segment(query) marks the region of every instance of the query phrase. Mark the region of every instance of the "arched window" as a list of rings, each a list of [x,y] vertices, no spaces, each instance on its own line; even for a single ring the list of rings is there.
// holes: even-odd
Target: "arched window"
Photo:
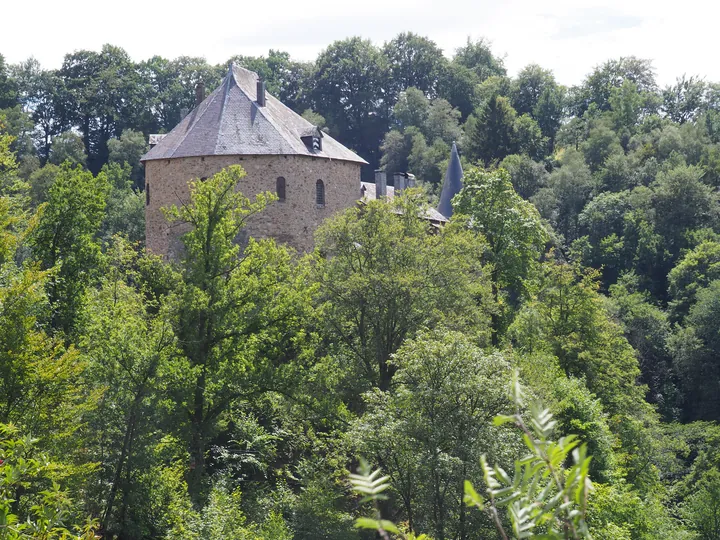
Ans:
[[[281,176],[276,179],[276,193],[280,202],[284,202],[286,198],[286,181],[284,177]]]
[[[325,203],[325,188],[324,184],[322,180],[318,179],[316,183],[316,204],[320,207],[324,207]]]
[[[150,203],[150,186],[149,182],[146,182],[145,186],[146,198],[146,205],[147,207]]]

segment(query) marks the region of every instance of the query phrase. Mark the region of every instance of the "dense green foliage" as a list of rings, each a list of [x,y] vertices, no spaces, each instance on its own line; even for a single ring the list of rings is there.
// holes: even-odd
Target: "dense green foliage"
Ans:
[[[192,186],[189,203],[165,212],[186,230],[178,260],[164,261],[144,251],[143,155],[147,134],[168,131],[192,105],[197,80],[213,88],[228,69],[193,58],[133,60],[117,46],[68,54],[59,70],[43,70],[34,59],[10,67],[0,58],[0,460],[0,529],[7,538],[123,538],[368,539],[375,535],[452,540],[586,534],[603,539],[714,539],[720,534],[720,398],[720,197],[720,87],[691,76],[659,89],[650,62],[629,56],[598,65],[578,87],[564,88],[541,66],[530,65],[511,78],[486,41],[469,42],[448,59],[430,39],[406,32],[380,47],[357,37],[333,43],[312,63],[295,62],[284,52],[231,59],[261,74],[273,94],[370,161],[392,172],[411,170],[421,185],[390,201],[371,201],[333,216],[318,227],[315,252],[299,255],[271,240],[245,239],[244,222],[276,201],[268,192],[251,200],[237,190],[245,171],[235,166]],[[461,151],[466,176],[450,223],[438,230],[424,216],[438,191],[453,141]],[[515,370],[527,391],[523,401],[504,390]],[[363,457],[370,465],[355,481],[356,498],[348,475]],[[506,426],[492,418],[513,412]],[[387,479],[369,472],[380,467]]]

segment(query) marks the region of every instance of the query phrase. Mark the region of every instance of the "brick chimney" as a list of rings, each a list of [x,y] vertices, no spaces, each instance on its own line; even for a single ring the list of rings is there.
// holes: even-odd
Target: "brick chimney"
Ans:
[[[410,173],[407,173],[407,183],[406,187],[409,188],[415,188],[416,186],[416,176]]]
[[[387,195],[387,183],[386,172],[380,168],[375,171],[375,186],[376,198],[379,199]]]
[[[205,85],[203,80],[199,80],[195,87],[195,106],[197,107],[205,98]]]
[[[266,84],[264,80],[258,79],[257,84],[257,97],[256,101],[258,106],[263,107],[266,105]]]

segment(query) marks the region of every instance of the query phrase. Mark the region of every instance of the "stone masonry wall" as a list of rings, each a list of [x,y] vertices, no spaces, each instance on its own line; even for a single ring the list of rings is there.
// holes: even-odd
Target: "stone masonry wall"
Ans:
[[[360,164],[350,162],[303,156],[207,156],[145,161],[146,184],[149,188],[149,202],[146,206],[146,245],[153,253],[170,257],[176,257],[183,247],[179,239],[189,226],[168,223],[160,208],[187,202],[189,195],[188,181],[213,175],[229,165],[240,164],[248,174],[241,180],[238,189],[251,200],[256,194],[266,191],[276,192],[276,179],[281,176],[286,179],[286,200],[272,203],[262,212],[250,218],[247,229],[248,235],[257,238],[273,237],[303,253],[312,249],[314,231],[324,219],[338,211],[353,206],[360,197]],[[316,205],[316,181],[322,179],[325,185],[325,207]]]

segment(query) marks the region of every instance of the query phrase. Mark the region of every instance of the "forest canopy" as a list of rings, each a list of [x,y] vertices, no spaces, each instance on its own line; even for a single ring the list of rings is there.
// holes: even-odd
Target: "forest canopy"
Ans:
[[[650,60],[624,56],[593,67],[580,85],[566,88],[540,65],[529,65],[511,77],[487,40],[470,41],[448,56],[430,39],[408,31],[379,46],[357,36],[332,43],[311,63],[272,49],[265,57],[236,56],[219,66],[192,57],[135,61],[119,46],[68,53],[60,69],[46,69],[33,59],[9,66],[0,54],[0,371],[0,535],[7,538],[204,539],[370,539],[376,536],[465,540],[493,538],[720,539],[720,426],[720,197],[720,85],[687,74],[661,89]],[[316,231],[314,252],[302,255],[271,239],[253,239],[243,248],[234,242],[249,217],[276,203],[276,195],[238,192],[245,171],[236,165],[192,186],[189,204],[165,209],[168,220],[194,224],[183,238],[184,257],[166,261],[144,250],[144,172],[140,162],[151,133],[167,133],[195,103],[195,84],[217,87],[231,61],[257,72],[280,100],[366,159],[372,168],[415,173],[419,185],[390,200],[373,200],[330,217]],[[459,148],[465,173],[451,221],[438,231],[423,218],[438,196],[453,142]],[[518,469],[525,479],[554,476],[546,491],[510,477]],[[517,495],[503,501],[503,486],[516,486]]]

